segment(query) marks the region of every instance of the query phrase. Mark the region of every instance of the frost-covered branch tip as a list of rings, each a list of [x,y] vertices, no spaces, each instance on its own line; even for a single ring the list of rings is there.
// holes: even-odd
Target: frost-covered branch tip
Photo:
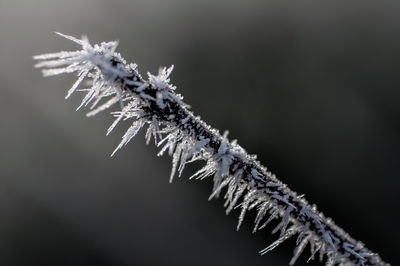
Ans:
[[[272,233],[280,232],[278,239],[259,253],[264,254],[292,236],[297,235],[297,246],[290,264],[294,264],[306,246],[310,246],[310,260],[317,256],[328,265],[386,265],[377,254],[370,251],[360,242],[352,238],[329,218],[327,218],[312,205],[281,182],[256,160],[256,156],[250,155],[234,141],[230,142],[226,134],[222,135],[193,114],[183,101],[183,97],[176,93],[169,77],[174,67],[161,68],[156,75],[148,73],[148,79],[144,79],[138,72],[136,64],[129,64],[116,52],[117,42],[107,42],[91,45],[86,37],[79,39],[58,33],[60,35],[80,45],[82,49],[77,51],[52,53],[33,57],[39,61],[35,66],[43,69],[43,76],[51,76],[66,73],[76,73],[78,78],[68,91],[66,98],[70,97],[85,80],[89,87],[78,90],[86,93],[78,109],[88,105],[90,109],[86,116],[93,116],[115,104],[120,104],[121,110],[111,114],[116,118],[106,133],[108,135],[121,120],[131,120],[131,125],[122,138],[121,142],[112,154],[127,144],[144,126],[148,129],[145,136],[148,144],[153,137],[155,143],[160,149],[159,156],[167,152],[172,156],[172,168],[170,182],[176,174],[180,176],[186,164],[193,161],[202,160],[206,162],[204,167],[189,178],[203,179],[209,176],[213,176],[214,185],[210,199],[217,196],[224,191],[226,214],[236,207],[240,207],[238,230],[247,211],[254,209],[256,213],[254,232],[264,228],[272,220],[277,218],[281,221]]]

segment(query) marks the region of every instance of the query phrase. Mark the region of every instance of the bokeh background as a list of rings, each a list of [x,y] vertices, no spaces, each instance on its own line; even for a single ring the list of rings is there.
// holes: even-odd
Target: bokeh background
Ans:
[[[22,1],[0,1],[0,265],[11,266],[38,265],[97,265],[101,266],[150,265],[287,265],[295,246],[294,240],[287,241],[265,257],[256,253],[277,238],[269,233],[275,226],[251,235],[254,213],[249,216],[239,233],[235,230],[238,211],[225,217],[221,199],[207,202],[212,180],[202,182],[186,180],[197,167],[188,168],[184,177],[169,184],[170,158],[157,158],[155,145],[145,146],[142,134],[113,158],[109,157],[129,124],[121,125],[110,137],[104,135],[113,118],[107,112],[92,119],[86,118],[83,111],[73,112],[80,99],[77,95],[65,103],[64,96],[75,79],[71,75],[43,79],[39,70],[33,68],[32,55],[78,48],[74,44],[55,35],[53,30],[79,37],[86,33],[93,42],[119,39],[119,50],[126,59],[138,63],[143,76],[148,71],[155,73],[159,66],[176,65],[172,80],[196,114],[221,131],[229,129],[231,138],[235,138],[283,181],[318,207],[352,235],[393,265],[398,265],[400,164],[400,1],[316,1],[254,0],[242,1],[114,0]],[[296,265],[304,265],[310,253],[307,249]]]

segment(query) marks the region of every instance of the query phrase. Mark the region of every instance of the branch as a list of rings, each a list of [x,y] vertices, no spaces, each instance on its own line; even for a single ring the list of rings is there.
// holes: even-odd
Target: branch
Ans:
[[[153,137],[155,143],[160,149],[159,155],[163,155],[167,150],[172,159],[171,183],[176,174],[181,175],[186,164],[198,160],[206,161],[205,166],[189,178],[203,179],[213,175],[214,185],[210,199],[219,195],[225,189],[225,205],[227,214],[235,207],[241,207],[237,228],[238,230],[248,210],[256,209],[257,213],[255,221],[254,232],[265,227],[272,220],[278,218],[282,220],[272,232],[280,232],[279,239],[259,252],[263,255],[289,238],[297,234],[297,246],[289,265],[293,265],[306,246],[310,243],[311,255],[309,260],[314,258],[318,252],[320,261],[325,260],[327,265],[387,265],[379,256],[366,248],[363,243],[352,238],[332,221],[317,210],[315,205],[311,205],[303,198],[291,190],[256,160],[256,156],[250,155],[234,141],[229,141],[226,133],[222,135],[193,114],[183,101],[183,97],[175,92],[175,88],[170,82],[169,77],[174,67],[160,69],[157,75],[148,74],[147,81],[138,73],[136,64],[129,64],[116,52],[117,42],[105,42],[92,46],[86,38],[78,39],[58,33],[82,46],[82,50],[71,52],[62,52],[40,55],[33,58],[40,61],[35,66],[42,69],[44,77],[67,73],[78,73],[78,78],[66,95],[67,99],[85,79],[91,84],[89,88],[79,90],[87,93],[78,108],[89,105],[91,110],[86,116],[92,116],[107,109],[114,104],[119,103],[121,107],[120,111],[112,113],[116,119],[107,132],[108,135],[121,120],[133,119],[132,124],[123,136],[121,142],[112,154],[127,144],[139,131],[142,127],[147,127],[146,138],[148,144]]]

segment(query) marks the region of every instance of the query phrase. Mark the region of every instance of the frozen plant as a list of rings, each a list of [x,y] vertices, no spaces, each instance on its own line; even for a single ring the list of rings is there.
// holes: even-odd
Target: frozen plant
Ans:
[[[235,141],[229,141],[226,134],[221,134],[192,113],[183,101],[183,97],[176,93],[176,87],[171,84],[169,77],[174,67],[161,68],[156,75],[148,73],[148,80],[144,79],[138,72],[136,64],[129,64],[116,52],[117,42],[107,42],[91,45],[86,37],[79,39],[58,33],[60,35],[80,45],[82,49],[77,51],[52,53],[33,57],[39,61],[35,66],[43,69],[43,76],[52,76],[65,73],[77,73],[78,79],[68,91],[66,98],[70,97],[85,79],[90,88],[79,89],[86,93],[78,109],[90,105],[87,116],[93,116],[115,104],[120,104],[121,110],[111,114],[116,118],[106,133],[109,134],[121,120],[131,120],[131,125],[122,138],[121,142],[112,154],[127,144],[143,127],[147,127],[146,142],[153,140],[160,149],[159,156],[167,152],[172,158],[171,182],[175,175],[181,175],[186,163],[198,160],[204,160],[206,165],[189,178],[203,179],[213,175],[214,185],[210,199],[224,192],[225,204],[227,214],[235,207],[241,207],[237,228],[239,229],[247,211],[253,209],[257,212],[255,220],[254,232],[263,228],[273,219],[281,219],[273,233],[279,232],[278,240],[259,252],[263,255],[291,237],[297,235],[297,246],[289,265],[294,264],[307,245],[310,245],[310,260],[318,256],[320,261],[325,261],[327,265],[387,265],[378,255],[365,247],[363,243],[354,239],[331,220],[317,210],[316,205],[310,205],[303,197],[298,195],[279,180],[256,160],[256,156],[250,155]]]

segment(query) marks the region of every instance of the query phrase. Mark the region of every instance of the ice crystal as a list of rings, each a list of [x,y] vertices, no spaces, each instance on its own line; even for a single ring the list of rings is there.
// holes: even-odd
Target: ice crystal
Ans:
[[[159,71],[158,75],[152,75],[152,74],[148,72],[148,75],[150,84],[152,84],[157,88],[160,90],[165,90],[169,88],[169,84],[170,80],[169,77],[173,70],[174,66],[172,65],[171,67],[167,69],[166,67],[160,68]]]
[[[205,165],[189,178],[203,179],[213,175],[214,187],[209,199],[217,197],[225,190],[224,198],[227,215],[235,208],[241,209],[237,227],[239,229],[248,210],[256,209],[253,233],[264,228],[274,219],[281,219],[272,233],[280,232],[278,239],[259,253],[263,255],[298,233],[294,255],[290,262],[292,266],[308,244],[310,248],[310,261],[319,252],[321,262],[325,256],[327,265],[386,265],[377,254],[370,251],[360,242],[353,239],[330,219],[318,212],[315,206],[310,206],[302,196],[298,196],[256,161],[256,156],[250,155],[235,141],[229,142],[227,132],[222,135],[193,114],[183,101],[183,97],[175,92],[176,88],[170,82],[170,77],[173,67],[160,69],[157,75],[148,73],[148,80],[143,79],[137,70],[137,64],[129,64],[116,52],[117,42],[103,42],[92,46],[85,36],[81,39],[57,33],[81,46],[80,51],[51,53],[33,57],[39,61],[35,66],[43,69],[43,76],[52,76],[65,73],[76,73],[78,78],[67,92],[66,99],[78,90],[86,93],[77,109],[90,105],[90,110],[86,116],[92,116],[109,108],[118,102],[122,110],[111,113],[116,118],[107,131],[108,135],[120,121],[131,120],[131,125],[123,136],[121,141],[112,154],[112,156],[135,137],[141,128],[148,127],[145,136],[147,144],[153,139],[159,149],[159,157],[166,152],[172,157],[171,183],[176,173],[180,177],[186,164],[198,160],[206,161]],[[89,83],[89,88],[77,89],[85,81]]]

